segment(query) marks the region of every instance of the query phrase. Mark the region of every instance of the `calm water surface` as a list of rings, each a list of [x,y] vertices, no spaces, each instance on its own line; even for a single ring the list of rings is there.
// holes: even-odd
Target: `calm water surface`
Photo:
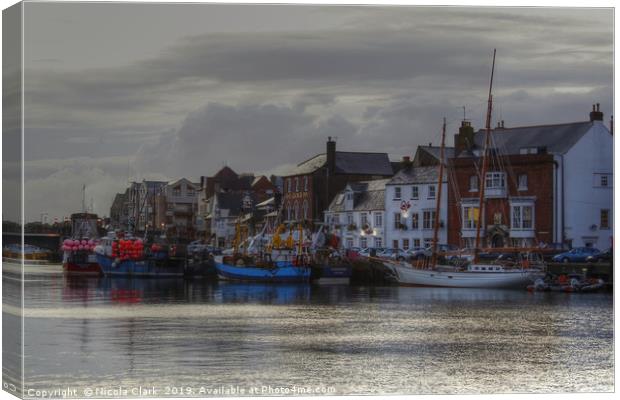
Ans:
[[[61,274],[27,275],[25,302],[25,388],[35,390],[75,388],[80,398],[86,388],[156,387],[157,395],[209,395],[196,390],[261,387],[282,388],[319,388],[334,394],[381,394],[613,391],[613,303],[611,294],[529,293],[525,291],[425,288],[239,284],[163,279],[66,278]],[[5,274],[3,323],[19,323],[19,304],[5,298],[18,290],[19,283]],[[13,341],[18,344],[19,339],[7,337],[4,348]],[[189,386],[194,392],[181,392]]]

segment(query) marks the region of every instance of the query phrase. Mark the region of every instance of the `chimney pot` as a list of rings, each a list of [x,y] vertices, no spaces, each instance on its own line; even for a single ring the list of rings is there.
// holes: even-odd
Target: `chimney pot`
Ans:
[[[408,156],[403,156],[402,161],[405,162],[410,162],[410,157]]]
[[[590,120],[591,122],[596,121],[603,121],[603,112],[600,111],[600,103],[595,103],[597,104],[593,105],[593,109],[590,113]]]
[[[600,111],[600,104],[598,103],[596,103],[596,111]]]

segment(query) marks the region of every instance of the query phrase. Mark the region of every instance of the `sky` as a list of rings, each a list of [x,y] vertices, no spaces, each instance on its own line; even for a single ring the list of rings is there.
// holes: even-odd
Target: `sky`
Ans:
[[[82,209],[82,184],[86,184],[87,203],[100,215],[107,215],[115,193],[122,192],[131,180],[189,178],[197,181],[201,175],[212,175],[226,164],[238,172],[278,174],[324,150],[328,135],[336,138],[338,150],[387,152],[394,159],[413,155],[418,144],[439,144],[443,116],[447,118],[448,146],[464,115],[477,128],[483,128],[493,49],[497,49],[494,89],[494,124],[501,119],[506,127],[587,120],[593,103],[600,103],[607,124],[613,107],[613,15],[611,9],[430,7],[398,6],[227,5],[203,4],[26,3],[24,19],[25,131],[25,200],[26,222],[63,217]]]

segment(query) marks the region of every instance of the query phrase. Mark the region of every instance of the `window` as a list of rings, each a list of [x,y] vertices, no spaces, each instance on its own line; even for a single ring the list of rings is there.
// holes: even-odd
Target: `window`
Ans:
[[[413,213],[412,216],[412,229],[419,229],[419,214],[417,213]]]
[[[435,216],[436,212],[434,211],[429,210],[423,212],[423,229],[432,229],[434,225]]]
[[[392,248],[395,249],[397,249],[399,245],[399,241],[397,240],[393,240],[393,244]]]
[[[304,191],[308,192],[308,177],[306,176],[302,179],[304,179]]]
[[[417,200],[419,197],[419,190],[418,186],[412,186],[411,191],[412,189],[411,199],[413,200]]]
[[[309,204],[307,200],[304,200],[303,203],[303,219],[306,220],[309,218]]]
[[[374,244],[375,248],[381,248],[382,246],[382,238],[376,237],[378,238],[374,238]]]
[[[435,195],[436,187],[435,185],[429,185],[428,189],[428,199],[434,199],[436,194]]]
[[[360,247],[362,248],[366,248],[368,247],[367,243],[367,239],[366,237],[362,237],[361,239],[360,237]]]
[[[348,201],[352,201],[353,199],[353,193],[351,192],[347,192],[346,196],[346,200]]]
[[[408,250],[409,248],[409,239],[403,239],[402,242],[402,249],[404,250]]]
[[[353,246],[353,239],[351,238],[347,238],[346,243],[346,247],[348,248],[352,248]]]
[[[464,206],[462,215],[463,221],[463,229],[476,229],[479,215],[479,208],[472,206]]]
[[[490,172],[486,174],[486,184],[485,188],[488,189],[501,189],[505,188],[505,174],[502,172]]]
[[[299,178],[295,178],[295,192],[299,192],[300,190],[299,182]]]
[[[378,212],[379,213],[375,213],[374,216],[375,227],[382,227],[382,213]]]
[[[367,213],[361,213],[360,216],[360,222],[362,227],[368,225],[368,218]]]
[[[300,206],[298,201],[295,201],[294,210],[294,218],[297,220],[299,220],[301,215],[300,214]]]
[[[347,216],[347,223],[348,225],[352,225],[354,222],[353,214],[352,213],[348,213]]]
[[[287,192],[292,192],[292,178],[289,178],[287,181],[287,185],[288,187]]]
[[[195,195],[195,190],[193,188],[189,187],[187,189],[187,196],[190,197],[194,197]]]
[[[334,214],[333,217],[333,223],[336,225],[340,223],[339,216],[339,214]]]
[[[399,213],[394,213],[394,229],[400,229],[401,221],[401,214]]]
[[[528,189],[528,178],[527,174],[522,174],[518,175],[518,189],[519,191],[523,191]]]
[[[172,195],[175,196],[181,196],[181,187],[179,186],[175,187],[174,187],[172,191]]]
[[[608,229],[610,228],[609,221],[609,210],[607,209],[601,209],[600,212],[600,228],[603,229]]]
[[[469,177],[469,191],[472,192],[477,192],[479,188],[478,187],[478,177],[475,175]]]
[[[512,205],[512,229],[533,229],[533,206],[529,205]]]
[[[608,179],[607,175],[601,175],[600,178],[600,186],[605,187],[609,186],[608,185]]]
[[[420,239],[413,239],[413,244],[414,248],[419,248],[420,246]]]
[[[400,200],[401,198],[401,187],[395,187],[394,190],[394,200]]]

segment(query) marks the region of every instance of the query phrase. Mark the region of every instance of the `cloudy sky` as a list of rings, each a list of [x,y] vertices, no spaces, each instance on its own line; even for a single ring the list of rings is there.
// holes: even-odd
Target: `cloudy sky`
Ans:
[[[59,218],[81,209],[81,184],[87,184],[87,198],[93,199],[94,211],[107,216],[115,193],[124,190],[129,180],[191,178],[213,174],[225,163],[238,172],[279,172],[324,150],[326,136],[335,136],[339,150],[388,152],[393,159],[413,154],[418,144],[438,143],[442,118],[447,117],[449,138],[456,132],[464,111],[477,129],[483,125],[493,47],[497,49],[494,120],[503,119],[508,126],[579,121],[587,119],[592,102],[600,102],[607,122],[612,109],[613,38],[611,9],[378,7],[164,4],[25,4],[25,47],[26,221],[39,220],[42,212]]]

